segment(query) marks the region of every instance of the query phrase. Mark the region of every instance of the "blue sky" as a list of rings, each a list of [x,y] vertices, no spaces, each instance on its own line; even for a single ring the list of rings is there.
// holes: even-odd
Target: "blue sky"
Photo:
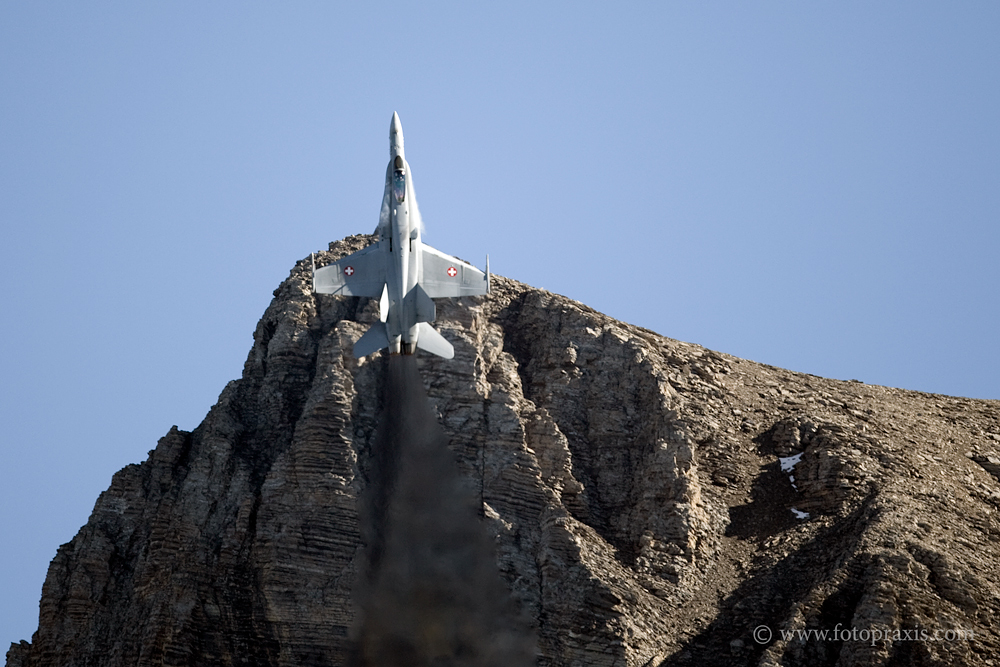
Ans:
[[[823,376],[980,398],[1000,399],[997,292],[1000,287],[1000,4],[919,2],[599,3],[210,3],[0,2],[0,368],[0,535],[0,642],[27,639],[36,627],[41,582],[58,545],[71,539],[118,468],[141,460],[171,425],[194,429],[228,381],[240,375],[257,320],[295,261],[347,234],[371,231],[377,222],[392,111],[400,113],[430,245],[482,265],[487,251],[496,272],[569,296],[617,318],[740,357]]]

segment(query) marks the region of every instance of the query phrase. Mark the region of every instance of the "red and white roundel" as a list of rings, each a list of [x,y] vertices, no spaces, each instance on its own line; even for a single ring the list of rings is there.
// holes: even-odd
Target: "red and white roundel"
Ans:
[[[348,276],[352,276],[353,275],[355,271],[353,267],[351,266],[346,266],[344,269],[344,274]]]
[[[447,274],[451,277],[453,277],[457,276],[458,271],[457,270],[454,266],[452,266],[447,269]]]

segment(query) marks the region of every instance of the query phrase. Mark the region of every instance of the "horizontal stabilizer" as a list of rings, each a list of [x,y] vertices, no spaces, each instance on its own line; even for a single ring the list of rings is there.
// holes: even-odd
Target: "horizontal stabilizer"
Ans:
[[[417,347],[426,351],[442,357],[446,359],[452,359],[454,356],[454,347],[444,337],[429,324],[425,322],[418,323],[419,330],[417,341]]]
[[[387,332],[385,323],[380,321],[373,324],[365,334],[354,344],[353,351],[356,358],[362,358],[389,346]]]

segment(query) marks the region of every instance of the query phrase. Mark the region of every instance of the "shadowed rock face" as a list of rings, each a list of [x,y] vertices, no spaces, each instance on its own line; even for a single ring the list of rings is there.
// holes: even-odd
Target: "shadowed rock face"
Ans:
[[[540,665],[988,665],[1000,655],[1000,404],[816,378],[731,357],[612,320],[568,299],[497,277],[491,296],[438,302],[439,330],[456,345],[454,361],[419,355],[415,360],[468,489],[492,539],[499,572],[537,637]],[[38,633],[8,651],[8,667],[116,665],[346,665],[361,624],[351,598],[367,578],[358,501],[379,477],[375,438],[387,369],[386,358],[354,360],[350,347],[376,315],[374,301],[312,295],[308,259],[297,264],[261,320],[241,379],[228,384],[203,423],[191,433],[171,429],[143,463],[119,471],[77,537],[59,549],[43,586]],[[333,244],[317,263],[355,251],[372,240],[358,235]],[[942,641],[912,639],[919,630]],[[874,630],[891,640],[869,641]]]

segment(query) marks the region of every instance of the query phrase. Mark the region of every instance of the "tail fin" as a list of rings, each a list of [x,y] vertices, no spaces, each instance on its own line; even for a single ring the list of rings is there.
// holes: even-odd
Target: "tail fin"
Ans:
[[[436,306],[432,299],[418,283],[411,292],[415,300],[416,318],[417,322],[433,322],[436,318]]]
[[[373,324],[365,334],[354,344],[353,351],[356,358],[361,358],[389,346],[387,332],[385,323],[380,321]]]
[[[383,290],[379,302],[379,313],[380,321],[384,323],[387,319],[389,308],[389,299],[387,291],[387,284],[383,286]]]
[[[454,356],[454,347],[444,337],[429,324],[425,322],[418,323],[419,331],[417,338],[417,347],[426,351],[442,357],[446,359],[452,359]]]

